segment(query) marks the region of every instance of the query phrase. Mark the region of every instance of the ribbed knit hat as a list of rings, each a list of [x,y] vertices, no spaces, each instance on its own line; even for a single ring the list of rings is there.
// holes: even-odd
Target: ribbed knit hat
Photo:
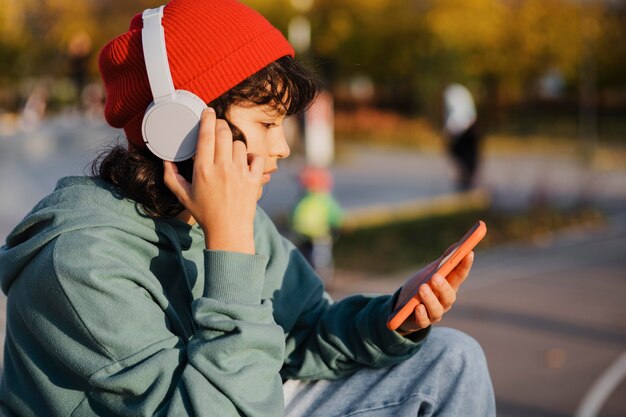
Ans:
[[[172,0],[165,6],[162,24],[164,28],[169,64],[175,88],[191,91],[207,103],[213,100],[272,62],[284,56],[294,56],[294,50],[282,34],[257,12],[235,0]],[[141,13],[133,17],[128,31],[109,42],[100,52],[99,67],[106,91],[105,118],[111,126],[124,129],[129,142],[137,147],[144,147],[141,128],[144,112],[152,101],[152,96],[145,66],[141,40],[142,18]]]

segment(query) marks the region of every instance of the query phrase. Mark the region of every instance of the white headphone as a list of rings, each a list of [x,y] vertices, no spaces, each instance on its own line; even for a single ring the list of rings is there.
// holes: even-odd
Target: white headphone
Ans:
[[[164,160],[177,162],[191,158],[195,152],[201,115],[203,110],[207,108],[205,102],[192,92],[184,90],[175,90],[168,62],[164,30],[161,24],[164,6],[154,9],[148,9],[143,12],[142,44],[147,73],[153,100],[145,112],[142,123],[142,134],[145,144],[155,155]]]

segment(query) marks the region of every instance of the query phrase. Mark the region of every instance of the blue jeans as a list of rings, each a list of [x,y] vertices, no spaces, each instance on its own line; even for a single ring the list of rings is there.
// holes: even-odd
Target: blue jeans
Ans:
[[[357,417],[396,417],[421,416],[488,417],[496,415],[494,393],[484,354],[478,343],[468,335],[453,329],[434,327],[417,354],[404,362],[388,368],[376,369],[363,368],[348,378],[333,381],[323,380],[310,382],[288,381],[284,384],[286,417]]]

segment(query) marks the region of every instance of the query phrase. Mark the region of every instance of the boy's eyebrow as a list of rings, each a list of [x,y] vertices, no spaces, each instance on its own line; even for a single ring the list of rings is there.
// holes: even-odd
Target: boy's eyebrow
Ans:
[[[283,116],[287,114],[287,110],[284,105],[280,104],[282,105],[276,107],[268,105],[265,105],[263,111],[265,113],[269,116]]]

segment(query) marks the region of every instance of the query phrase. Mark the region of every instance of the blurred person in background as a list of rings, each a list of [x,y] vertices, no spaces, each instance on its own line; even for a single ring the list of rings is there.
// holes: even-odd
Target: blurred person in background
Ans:
[[[474,187],[479,161],[479,136],[476,125],[477,119],[477,112],[474,100],[470,91],[464,85],[453,83],[445,88],[443,95],[444,103],[444,132],[447,150],[453,161],[455,167],[456,187],[458,191],[466,191]]]
[[[323,280],[327,289],[331,288],[334,272],[333,245],[343,218],[343,211],[339,204],[332,195],[332,177],[329,171],[321,167],[307,166],[299,173],[299,180],[303,195],[295,205],[291,215],[291,227],[295,235],[294,239],[297,243],[298,248]]]
[[[283,158],[289,156],[282,125],[286,116],[305,110],[316,96],[316,83],[293,58],[294,51],[279,31],[253,10],[234,0],[171,0],[164,9],[146,11],[147,23],[139,13],[132,20],[129,30],[109,42],[100,52],[99,63],[107,94],[105,117],[112,126],[124,129],[128,143],[111,147],[94,165],[94,176],[61,178],[54,191],[40,202],[10,234],[0,252],[0,284],[7,297],[6,336],[0,405],[6,416],[297,416],[390,415],[494,416],[494,395],[483,352],[475,340],[456,330],[432,327],[454,304],[457,290],[469,274],[474,255],[468,255],[446,280],[439,276],[421,287],[422,302],[396,332],[387,329],[386,322],[405,286],[392,295],[350,297],[334,303],[325,291],[323,283],[296,248],[281,235],[256,202]],[[162,30],[173,87],[195,95],[205,109],[194,123],[194,156],[179,162],[162,161],[143,140],[144,115],[153,100],[153,85],[145,67],[154,57],[144,55],[141,43],[163,40],[142,37],[142,26]],[[428,269],[409,279],[406,288],[423,277]],[[164,126],[177,121],[169,117]]]
[[[69,42],[67,50],[68,68],[70,77],[75,89],[75,96],[79,109],[83,104],[83,93],[88,81],[88,68],[89,62],[92,52],[92,39],[85,31],[80,31],[73,34]]]
[[[41,85],[37,85],[29,95],[20,114],[20,129],[25,132],[30,132],[36,129],[41,125],[46,113],[48,97],[48,88],[42,84]]]

